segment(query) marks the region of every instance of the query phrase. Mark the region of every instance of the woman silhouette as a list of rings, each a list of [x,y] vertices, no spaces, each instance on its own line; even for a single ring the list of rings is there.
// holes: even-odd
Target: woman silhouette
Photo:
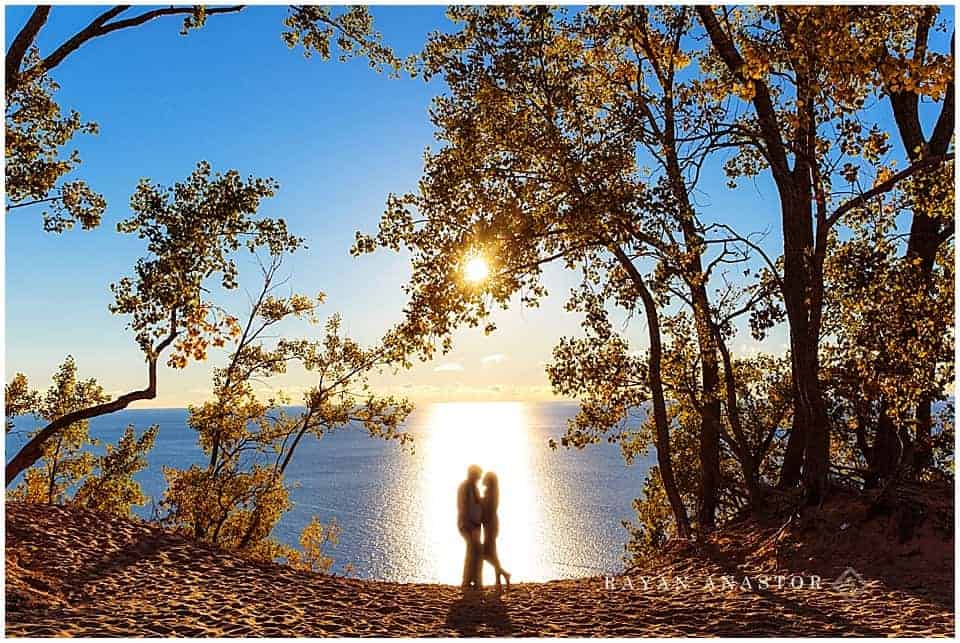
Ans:
[[[497,512],[499,501],[499,489],[497,475],[489,470],[483,477],[484,492],[482,500],[483,558],[494,567],[496,574],[496,585],[499,592],[501,588],[501,575],[505,578],[509,590],[511,575],[503,569],[498,558],[496,540],[499,530],[499,520]]]

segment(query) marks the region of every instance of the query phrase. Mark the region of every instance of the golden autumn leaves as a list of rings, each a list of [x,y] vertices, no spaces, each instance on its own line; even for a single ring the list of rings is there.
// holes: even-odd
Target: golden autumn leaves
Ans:
[[[209,348],[224,348],[229,341],[238,339],[243,331],[238,318],[225,312],[212,304],[204,303],[197,307],[182,324],[185,330],[175,342],[166,363],[169,367],[181,369],[185,368],[191,359],[198,362],[207,360]],[[268,297],[262,304],[260,314],[267,320],[278,321],[288,316],[293,316],[317,323],[315,312],[316,304],[325,302],[326,296],[322,293],[312,297],[297,293],[286,298]]]
[[[236,339],[242,333],[237,318],[219,311],[209,304],[203,304],[190,312],[190,316],[182,321],[185,330],[175,342],[170,355],[167,360],[167,365],[173,368],[185,369],[191,359],[199,362],[206,360],[208,348],[212,346],[217,348],[225,346],[228,339]]]

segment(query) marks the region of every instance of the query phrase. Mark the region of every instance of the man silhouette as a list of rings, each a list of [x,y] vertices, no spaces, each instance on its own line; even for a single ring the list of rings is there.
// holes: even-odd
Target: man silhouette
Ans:
[[[457,506],[458,512],[457,523],[458,529],[466,544],[466,549],[463,572],[462,588],[482,589],[482,569],[483,561],[481,535],[482,509],[477,484],[483,471],[478,465],[469,465],[467,472],[467,478],[459,486],[457,496]]]

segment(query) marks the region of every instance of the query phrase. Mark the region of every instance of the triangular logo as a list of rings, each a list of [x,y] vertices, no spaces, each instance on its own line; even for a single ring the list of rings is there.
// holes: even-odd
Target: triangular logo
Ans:
[[[848,594],[857,594],[864,586],[865,582],[862,576],[852,567],[848,567],[833,581],[832,586],[835,591]]]

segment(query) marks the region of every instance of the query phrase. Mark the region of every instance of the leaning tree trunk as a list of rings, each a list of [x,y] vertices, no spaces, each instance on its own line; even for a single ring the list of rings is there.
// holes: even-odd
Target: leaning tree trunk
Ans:
[[[619,247],[615,246],[612,250],[623,268],[631,278],[639,293],[644,307],[648,328],[650,345],[648,365],[648,376],[651,392],[656,432],[656,445],[659,470],[662,482],[675,519],[677,534],[680,538],[689,539],[691,534],[690,523],[673,471],[669,433],[669,422],[667,414],[661,373],[662,355],[662,340],[656,303],[638,271],[626,255]]]
[[[129,392],[114,400],[69,413],[51,422],[37,433],[7,464],[5,470],[6,486],[10,485],[21,473],[42,457],[44,445],[49,440],[60,434],[64,429],[77,422],[112,413],[125,408],[135,401],[154,399],[157,393],[157,362],[159,355],[177,338],[177,312],[173,309],[170,320],[170,332],[150,353],[147,358],[148,370],[148,384],[146,388]]]
[[[62,416],[51,422],[37,433],[7,464],[5,470],[6,486],[10,485],[20,474],[42,457],[45,444],[74,423],[122,410],[134,401],[152,399],[156,398],[156,359],[151,359],[149,363],[149,383],[147,388],[125,394],[112,401],[85,408]]]
[[[756,457],[751,447],[749,440],[744,432],[738,402],[736,377],[733,368],[732,359],[727,345],[720,333],[720,329],[714,325],[714,333],[718,349],[722,358],[724,374],[725,398],[729,423],[737,445],[737,455],[748,494],[748,498],[752,508],[757,509],[764,504],[764,495],[759,483],[759,465],[763,455]]]
[[[669,435],[669,424],[666,409],[661,373],[662,351],[659,324],[654,300],[643,285],[644,296],[642,297],[647,318],[650,338],[649,377],[653,404],[657,438],[656,440],[658,463],[663,484],[677,524],[677,533],[680,538],[689,538],[691,532],[688,518],[673,471]]]

